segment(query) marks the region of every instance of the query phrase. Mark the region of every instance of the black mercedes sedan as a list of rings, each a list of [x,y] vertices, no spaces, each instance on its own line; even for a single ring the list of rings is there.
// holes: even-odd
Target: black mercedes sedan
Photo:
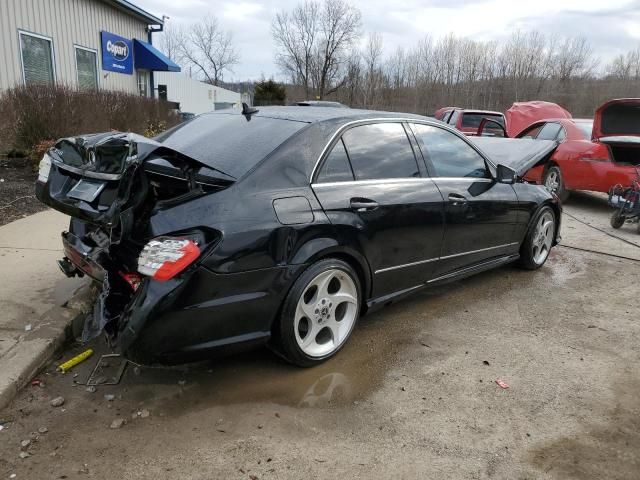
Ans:
[[[336,354],[347,341],[361,315],[422,288],[457,279],[515,261],[528,270],[541,267],[559,238],[561,208],[557,198],[542,186],[523,182],[524,172],[546,160],[557,146],[552,142],[489,138],[470,139],[436,120],[416,115],[337,108],[262,107],[258,110],[244,106],[243,112],[228,110],[198,116],[152,139],[125,133],[92,134],[62,139],[42,158],[36,189],[38,199],[71,217],[69,230],[61,233],[65,257],[58,263],[66,275],[87,275],[101,287],[92,312],[84,322],[84,341],[104,332],[111,346],[135,362],[171,364],[266,344],[297,366],[312,366]]]

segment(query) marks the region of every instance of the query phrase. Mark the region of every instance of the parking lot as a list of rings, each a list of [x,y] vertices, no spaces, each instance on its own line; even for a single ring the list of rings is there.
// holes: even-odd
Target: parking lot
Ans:
[[[619,232],[608,227],[608,209],[601,195],[577,194],[567,203],[563,220],[563,246],[555,248],[546,266],[532,273],[509,266],[422,293],[361,320],[350,342],[339,355],[318,367],[306,370],[290,366],[266,350],[175,369],[128,368],[120,384],[88,391],[84,385],[98,355],[64,375],[55,372],[55,365],[83,349],[70,346],[38,377],[46,386],[27,386],[0,416],[5,428],[0,433],[0,470],[3,477],[26,478],[473,478],[633,479],[640,470],[639,343],[637,278],[639,240],[634,226],[625,225]],[[19,457],[23,440],[30,440],[27,459]],[[52,408],[49,400],[63,395],[64,405]],[[117,429],[110,426],[118,417],[127,421]],[[505,381],[509,388],[499,388],[497,380]]]

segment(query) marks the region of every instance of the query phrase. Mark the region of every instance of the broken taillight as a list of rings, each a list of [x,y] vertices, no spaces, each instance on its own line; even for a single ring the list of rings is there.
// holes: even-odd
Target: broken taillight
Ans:
[[[119,275],[128,283],[135,293],[139,287],[143,277],[139,274],[134,272],[126,272],[118,271]]]
[[[160,237],[147,243],[140,254],[138,260],[138,271],[159,281],[166,281],[172,278],[190,265],[200,254],[200,250],[198,246],[194,241],[184,238]]]

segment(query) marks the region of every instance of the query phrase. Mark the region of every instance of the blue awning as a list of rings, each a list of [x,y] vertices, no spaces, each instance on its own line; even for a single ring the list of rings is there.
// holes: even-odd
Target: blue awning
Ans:
[[[134,48],[134,61],[136,69],[145,69],[153,71],[161,71],[180,72],[182,68],[150,44],[133,38]]]

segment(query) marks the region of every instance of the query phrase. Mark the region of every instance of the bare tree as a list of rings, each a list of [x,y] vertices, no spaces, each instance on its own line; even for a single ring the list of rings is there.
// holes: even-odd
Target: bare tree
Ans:
[[[183,60],[192,66],[202,74],[206,82],[215,85],[219,85],[226,72],[233,71],[233,66],[239,62],[239,56],[233,44],[232,34],[221,29],[217,19],[212,16],[207,16],[197,23],[190,25],[186,32],[180,38],[178,50]]]
[[[158,45],[160,50],[168,56],[171,59],[177,63],[182,62],[181,46],[185,43],[185,35],[183,30],[180,25],[170,24],[172,25],[166,24],[159,38]]]
[[[363,58],[365,67],[363,91],[363,103],[365,107],[371,107],[377,104],[379,100],[378,95],[380,94],[379,90],[382,85],[382,73],[381,68],[383,48],[382,40],[382,36],[379,32],[374,32],[369,34],[365,48],[362,56]]]
[[[361,12],[343,0],[325,0],[321,3],[315,0],[307,0],[289,12],[284,11],[277,14],[272,23],[272,35],[279,50],[276,56],[276,61],[284,73],[288,75],[295,83],[304,86],[307,96],[313,88],[320,99],[334,92],[347,82],[347,66],[350,52],[359,38],[361,26]]]
[[[278,13],[272,23],[272,34],[275,41],[280,50],[276,56],[276,62],[280,67],[291,79],[294,84],[302,85],[305,89],[305,94],[308,99],[311,85],[310,73],[312,68],[314,50],[316,46],[316,38],[319,32],[318,19],[319,3],[311,1],[298,5],[290,12],[282,12]]]

